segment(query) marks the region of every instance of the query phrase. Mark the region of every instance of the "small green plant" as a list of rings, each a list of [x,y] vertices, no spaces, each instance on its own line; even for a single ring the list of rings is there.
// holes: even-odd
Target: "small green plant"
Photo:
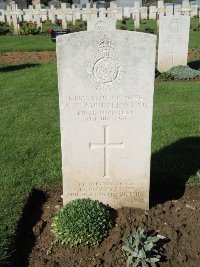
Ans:
[[[23,21],[25,22],[20,22],[20,34],[22,35],[26,35],[33,34],[31,35],[39,34],[41,32],[41,28],[39,27],[38,29],[37,26],[36,22],[27,22]]]
[[[192,31],[196,32],[200,32],[200,23],[192,27]]]
[[[8,23],[4,22],[0,22],[0,35],[5,35],[11,32],[10,29],[10,27]]]
[[[120,28],[122,30],[127,30],[127,26],[122,25]]]
[[[75,23],[77,24],[75,25],[74,26],[72,22],[68,22],[67,28],[72,32],[86,31],[87,30],[87,26],[86,22]]]
[[[155,32],[153,28],[149,27],[146,27],[144,30],[145,32],[153,34]]]
[[[161,78],[169,79],[182,80],[188,80],[196,78],[198,76],[200,76],[200,71],[195,70],[190,68],[189,66],[184,66],[181,65],[173,67],[166,72],[165,72],[161,74]]]
[[[88,245],[98,245],[107,235],[112,226],[112,222],[110,218],[110,213],[108,209],[104,205],[98,201],[94,201],[90,199],[78,199],[70,202],[65,206],[57,212],[53,219],[52,227],[52,231],[54,234],[57,242],[68,244],[71,246],[75,246],[79,244]]]
[[[171,73],[165,72],[161,73],[160,74],[160,78],[162,78],[164,80],[174,80],[174,77]]]
[[[145,230],[139,227],[136,231],[135,228],[132,233],[128,239],[123,239],[124,245],[123,243],[122,249],[124,253],[123,255],[127,262],[127,267],[147,267],[151,266],[152,267],[156,267],[156,263],[160,261],[161,256],[159,255],[158,246],[156,243],[161,239],[164,239],[164,237],[159,235],[151,235],[147,233],[145,233]]]
[[[9,259],[8,249],[4,243],[3,241],[1,245],[0,243],[0,266],[7,266],[9,263],[8,259]]]

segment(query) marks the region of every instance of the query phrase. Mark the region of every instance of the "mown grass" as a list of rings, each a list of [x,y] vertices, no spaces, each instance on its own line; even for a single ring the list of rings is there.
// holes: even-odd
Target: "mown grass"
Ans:
[[[0,169],[0,222],[0,263],[6,260],[6,253],[15,236],[16,226],[20,218],[24,204],[32,188],[47,185],[51,186],[61,184],[61,158],[59,124],[58,98],[57,85],[56,64],[50,63],[48,64],[26,64],[18,66],[0,66],[0,110],[1,114],[0,119],[0,134],[1,146]],[[199,83],[195,82],[184,83],[170,82],[166,83],[157,83],[155,87],[152,153],[152,167],[153,173],[159,174],[157,183],[168,183],[173,182],[174,186],[178,186],[181,183],[200,183],[200,178],[198,171],[200,168],[200,126],[199,122],[200,114],[200,92]]]
[[[36,35],[30,36],[32,35],[22,36],[1,36],[0,45],[0,52],[17,51],[40,51],[55,50],[55,43],[52,43],[51,38],[51,37],[46,34],[42,34],[40,35]],[[152,29],[156,35],[157,28],[157,24],[156,20],[142,20],[140,30],[145,32],[149,30],[147,29]],[[189,48],[199,48],[200,40],[200,36],[199,32],[195,32],[191,30],[190,31],[190,35]],[[46,22],[48,23],[43,24],[43,31],[46,32],[49,28],[54,29],[60,29],[60,26],[55,25],[50,22]],[[126,26],[128,30],[134,30],[134,21],[131,19],[127,20],[126,21]],[[198,24],[198,19],[196,18],[192,18],[191,21],[191,27],[193,27]],[[120,29],[122,25],[123,27],[124,25],[121,21],[117,21],[117,29]],[[76,24],[79,25],[80,21],[77,21]]]
[[[200,35],[198,31],[193,31],[193,29],[197,24],[198,26],[199,22],[198,18],[191,18],[190,27],[189,46],[189,48],[199,48],[200,46]],[[139,31],[148,32],[149,30],[153,30],[155,35],[156,33],[157,35],[157,21],[155,20],[142,20],[141,22]],[[134,29],[134,21],[131,19],[127,20],[126,19],[126,24],[127,30],[133,31]],[[120,28],[125,25],[121,22],[123,21],[118,21],[117,24],[117,28],[120,29]]]
[[[11,66],[10,68],[0,67],[0,85],[1,90],[0,107],[1,114],[0,119],[1,130],[0,131],[1,144],[0,171],[1,175],[0,180],[1,185],[0,190],[0,243],[7,247],[12,240],[15,233],[16,223],[19,219],[26,199],[32,188],[46,184],[53,185],[61,182],[60,138],[59,133],[58,100],[56,73],[56,64],[44,65],[33,64],[29,65],[24,65],[20,68]]]
[[[48,51],[55,50],[56,44],[51,41],[51,37],[49,35],[45,34],[46,35],[36,35],[16,36],[1,36],[0,45],[0,52],[4,52],[23,51]]]

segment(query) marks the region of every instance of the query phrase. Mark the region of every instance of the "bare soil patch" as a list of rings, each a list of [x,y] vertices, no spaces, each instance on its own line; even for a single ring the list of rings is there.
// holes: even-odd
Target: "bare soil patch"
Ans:
[[[21,51],[18,51],[14,52],[10,52],[0,53],[0,64],[3,64],[14,65],[26,63],[43,62],[56,62],[56,55],[55,51],[31,51],[27,52]]]
[[[24,63],[43,62],[56,62],[56,52],[54,51],[26,51],[28,52],[22,51],[17,51],[13,52],[6,52],[0,53],[0,64],[4,64],[13,65]],[[188,54],[188,59],[191,60],[197,60],[196,56],[195,49],[189,49]]]
[[[134,227],[140,226],[149,231],[156,231],[167,238],[163,245],[163,255],[162,262],[157,266],[164,267],[200,267],[200,186],[191,187],[186,187],[185,192],[182,197],[176,200],[169,200],[160,205],[161,201],[154,201],[153,207],[148,211],[131,208],[122,208],[118,210],[118,215],[116,221],[116,225],[111,231],[108,237],[102,243],[99,247],[81,247],[71,248],[65,245],[57,244],[52,245],[54,238],[50,230],[51,228],[52,218],[58,207],[62,205],[61,194],[61,188],[52,188],[34,189],[25,207],[22,219],[19,224],[17,241],[15,245],[16,251],[12,266],[17,267],[29,266],[30,267],[105,267],[125,267],[126,263],[122,260],[121,241],[123,236],[127,237]]]

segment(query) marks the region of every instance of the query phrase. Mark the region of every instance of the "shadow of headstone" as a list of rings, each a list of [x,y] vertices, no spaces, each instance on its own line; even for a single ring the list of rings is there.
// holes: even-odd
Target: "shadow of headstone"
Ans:
[[[188,66],[193,69],[198,70],[200,69],[200,60],[195,60],[197,61],[192,61],[188,63]]]
[[[42,64],[36,63],[26,63],[28,64],[24,64],[14,65],[4,66],[0,67],[0,72],[8,72],[21,70],[23,69],[37,67],[41,65]]]
[[[14,244],[13,245],[15,249],[15,250],[11,259],[11,265],[9,266],[16,267],[27,267],[28,265],[28,259],[29,255],[31,252],[34,245],[35,240],[34,235],[32,230],[34,225],[40,220],[42,213],[42,206],[46,200],[47,197],[45,196],[44,192],[38,189],[33,189],[26,203],[20,220],[17,227],[16,239]]]
[[[150,202],[151,206],[159,203],[163,203],[168,200],[177,199],[183,195],[185,191],[185,186],[190,176],[195,175],[200,168],[200,137],[188,137],[179,140],[174,143],[162,149],[158,152],[152,155],[151,164],[151,175],[150,198]]]

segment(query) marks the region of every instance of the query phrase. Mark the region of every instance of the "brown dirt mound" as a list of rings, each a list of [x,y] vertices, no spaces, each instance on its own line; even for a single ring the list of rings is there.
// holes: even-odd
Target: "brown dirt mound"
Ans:
[[[119,209],[115,227],[111,230],[110,234],[102,243],[99,247],[83,247],[71,248],[65,245],[57,244],[51,245],[54,238],[50,230],[51,228],[52,217],[56,211],[62,204],[60,188],[34,190],[24,210],[24,214],[19,225],[18,239],[16,246],[17,250],[13,262],[12,266],[17,267],[29,266],[30,267],[101,267],[125,267],[126,263],[122,260],[121,241],[123,236],[127,237],[134,227],[140,226],[149,231],[156,231],[165,236],[167,240],[163,245],[163,257],[162,262],[157,266],[164,267],[200,267],[200,187],[196,186],[194,187],[186,187],[185,193],[180,199],[167,201],[163,204],[157,204],[148,211],[131,208],[123,208]]]
[[[21,51],[18,51],[14,52],[10,52],[0,53],[0,64],[4,64],[13,65],[26,63],[41,62],[56,62],[56,56],[55,51],[38,51],[40,52],[33,51],[27,52]]]
[[[0,64],[5,64],[12,65],[25,63],[40,62],[56,62],[56,55],[55,51],[26,51],[28,52],[20,51],[17,51],[13,52],[4,52],[0,53]],[[199,59],[199,54],[198,56],[196,52],[195,54],[195,49],[189,49],[188,54],[188,59],[191,60],[195,60]]]

